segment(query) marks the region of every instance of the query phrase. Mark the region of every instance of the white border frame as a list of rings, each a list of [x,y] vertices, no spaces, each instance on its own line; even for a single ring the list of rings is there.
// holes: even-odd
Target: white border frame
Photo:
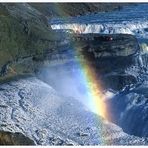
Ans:
[[[19,3],[26,2],[32,2],[43,3],[47,2],[45,3],[53,3],[62,2],[66,3],[64,2],[69,3],[69,2],[76,3],[91,3],[95,2],[102,3],[144,3],[148,2],[148,0],[139,0],[141,1],[135,0],[0,0],[0,2],[6,3],[11,2],[15,2]]]

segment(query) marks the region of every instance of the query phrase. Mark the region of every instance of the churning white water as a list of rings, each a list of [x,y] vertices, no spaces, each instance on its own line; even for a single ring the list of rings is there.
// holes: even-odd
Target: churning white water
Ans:
[[[91,14],[83,16],[64,18],[65,19],[57,18],[50,21],[50,22],[52,29],[57,30],[61,29],[64,30],[72,30],[77,33],[84,33],[82,34],[89,33],[93,33],[112,34],[122,33],[125,34],[130,34],[135,35],[138,39],[141,45],[142,49],[146,52],[148,52],[148,40],[147,42],[148,36],[148,4],[138,4],[134,5],[126,6],[122,9],[111,12],[103,12],[95,14]]]

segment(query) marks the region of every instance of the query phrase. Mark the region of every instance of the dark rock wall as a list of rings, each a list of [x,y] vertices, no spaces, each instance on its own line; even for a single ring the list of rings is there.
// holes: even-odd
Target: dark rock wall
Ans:
[[[134,36],[126,34],[107,35],[91,34],[87,34],[83,35],[79,35],[75,37],[80,39],[76,39],[75,41],[77,45],[80,50],[80,57],[81,55],[84,59],[84,60],[88,61],[90,65],[94,68],[97,74],[101,79],[105,88],[111,88],[115,90],[120,90],[127,85],[132,84],[137,82],[138,80],[137,76],[139,75],[139,71],[141,70],[141,65],[139,57],[140,57],[140,48],[137,40]],[[113,40],[108,40],[111,38]]]
[[[49,49],[49,50],[53,48],[55,44],[54,43],[54,42],[58,37],[55,38],[54,33],[48,25],[48,19],[41,13],[29,5],[25,3],[13,3],[9,4],[4,3],[0,4],[0,28],[2,28],[0,31],[0,70],[1,74],[0,80],[2,80],[8,77],[9,77],[20,74],[33,72],[34,67],[34,63],[30,59],[34,57],[44,57],[44,54],[45,50]],[[29,66],[29,64],[28,63],[25,67],[24,59],[33,66]]]
[[[35,145],[34,141],[25,136],[21,133],[13,133],[4,131],[0,131],[0,145]]]

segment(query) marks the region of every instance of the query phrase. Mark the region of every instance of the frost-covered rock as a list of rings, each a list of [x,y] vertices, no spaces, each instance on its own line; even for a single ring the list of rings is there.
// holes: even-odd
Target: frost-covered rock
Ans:
[[[148,141],[145,139],[127,135],[123,132],[121,128],[104,120],[100,117],[88,111],[83,105],[73,98],[60,97],[60,96],[55,90],[45,83],[33,77],[14,81],[4,84],[0,86],[0,132],[19,133],[32,140],[35,144],[40,145],[113,145],[143,145],[148,144]],[[14,143],[18,144],[19,142]],[[9,141],[9,137],[7,140]]]

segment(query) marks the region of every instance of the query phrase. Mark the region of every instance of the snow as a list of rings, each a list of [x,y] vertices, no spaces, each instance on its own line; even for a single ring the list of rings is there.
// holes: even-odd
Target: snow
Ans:
[[[101,141],[102,137],[109,144],[140,144],[144,145],[148,142],[141,138],[130,136],[124,133],[121,128],[115,125],[105,121],[100,117],[90,112],[79,102],[73,98],[68,98],[60,96],[54,89],[45,83],[34,77],[25,78],[7,83],[0,86],[0,130],[4,131],[15,132],[19,132],[23,134],[33,140],[35,144],[42,145],[87,145],[106,144]],[[124,143],[121,142],[124,141]]]

